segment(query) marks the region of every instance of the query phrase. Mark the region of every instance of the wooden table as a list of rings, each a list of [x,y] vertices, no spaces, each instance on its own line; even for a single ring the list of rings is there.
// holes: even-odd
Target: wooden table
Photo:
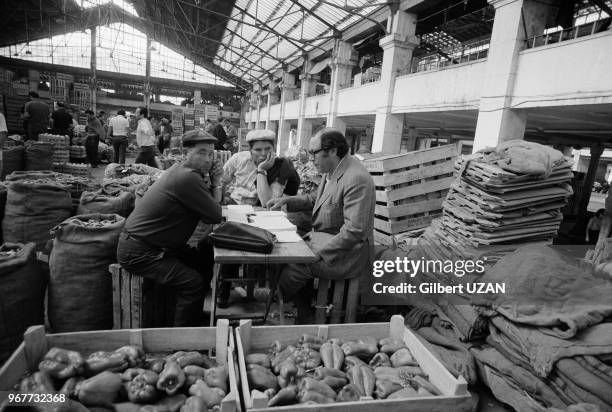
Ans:
[[[213,327],[216,313],[216,295],[217,283],[221,269],[222,264],[252,264],[277,265],[277,273],[280,273],[280,269],[281,265],[292,263],[302,264],[313,263],[317,260],[315,255],[305,241],[290,243],[275,243],[273,250],[270,254],[240,251],[214,247],[214,267],[212,285],[212,299],[210,315],[210,325]],[[269,304],[271,301],[274,290],[270,290]]]

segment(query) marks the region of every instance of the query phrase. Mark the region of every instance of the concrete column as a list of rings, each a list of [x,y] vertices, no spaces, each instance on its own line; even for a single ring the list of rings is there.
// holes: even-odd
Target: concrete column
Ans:
[[[97,64],[97,60],[96,49],[97,45],[96,40],[96,26],[90,28],[91,35],[90,70],[91,74],[90,85],[91,103],[91,107],[94,112],[97,112],[96,103],[97,93],[96,95],[97,85],[97,69],[96,71]]]
[[[271,92],[271,88],[273,85],[273,83],[271,79],[268,89],[267,100],[266,112],[265,123],[265,129],[271,129],[270,126],[271,109],[272,99]]]
[[[473,150],[476,151],[489,146],[493,147],[501,142],[514,139],[523,139],[526,125],[526,112],[510,108],[516,75],[519,53],[523,49],[524,41],[529,37],[543,33],[547,16],[552,7],[535,0],[488,0],[495,8],[495,18],[490,43],[482,89],[484,93],[480,99],[480,105]]]
[[[307,74],[312,64],[310,61],[306,60],[304,66],[304,74],[300,75],[301,83],[301,91],[299,105],[298,127],[297,134],[297,139],[301,148],[307,148],[312,132],[312,122],[305,118],[306,99],[312,94],[313,94],[316,88],[316,83],[320,76]]]
[[[294,89],[296,88],[295,83],[295,76],[283,71],[281,86],[279,124],[277,138],[278,143],[277,146],[277,155],[282,156],[290,145],[289,139],[290,129],[290,123],[285,120],[285,109],[289,94],[293,94]]]
[[[400,153],[403,124],[403,115],[396,115],[391,113],[396,78],[398,71],[410,65],[414,48],[418,45],[418,40],[415,36],[417,19],[417,15],[397,10],[388,20],[388,30],[391,34],[380,39],[379,43],[383,50],[383,57],[380,86],[382,91],[382,99],[381,104],[377,110],[376,115],[372,145],[372,152]]]
[[[145,70],[144,93],[143,101],[144,105],[150,113],[150,103],[151,89],[150,80],[151,58],[151,40],[148,35],[146,38],[146,59]]]
[[[329,111],[326,121],[327,126],[342,129],[344,134],[346,130],[346,124],[342,121],[338,119],[338,105],[339,91],[347,86],[350,82],[353,67],[357,64],[358,54],[353,48],[351,44],[340,40],[335,40],[334,48],[332,57],[331,68],[331,81],[329,97],[330,98]]]
[[[258,129],[260,128],[261,116],[261,97],[259,89],[256,93],[256,121],[256,128]]]

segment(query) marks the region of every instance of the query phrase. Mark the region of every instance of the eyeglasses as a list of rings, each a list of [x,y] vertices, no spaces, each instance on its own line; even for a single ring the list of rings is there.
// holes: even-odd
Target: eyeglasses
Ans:
[[[313,151],[309,150],[308,153],[310,156],[314,156],[318,153],[323,150],[327,150],[323,148]]]

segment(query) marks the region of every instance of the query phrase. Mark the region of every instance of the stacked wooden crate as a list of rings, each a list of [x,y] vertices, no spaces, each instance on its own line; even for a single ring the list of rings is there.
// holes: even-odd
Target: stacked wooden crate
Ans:
[[[374,226],[374,237],[376,242],[382,244],[392,244],[395,236],[418,229],[426,227],[436,217],[441,215],[443,202],[451,184],[454,180],[453,173],[457,152],[456,145],[447,145],[438,147],[401,154],[388,155],[382,154],[362,155],[363,164],[372,176],[376,189],[376,204]]]

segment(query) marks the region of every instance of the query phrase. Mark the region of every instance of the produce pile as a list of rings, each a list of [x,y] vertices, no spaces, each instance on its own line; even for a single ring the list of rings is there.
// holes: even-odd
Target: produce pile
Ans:
[[[206,355],[193,351],[189,352],[179,351],[166,356],[147,356],[141,347],[134,345],[127,345],[110,352],[101,351],[93,353],[85,358],[78,352],[55,347],[49,350],[39,365],[39,370],[21,381],[19,385],[19,391],[27,393],[56,393],[66,396],[74,410],[88,410],[84,407],[107,407],[115,410],[147,412],[166,411],[198,412],[219,409],[221,401],[226,395],[229,389],[227,366],[217,364]]]
[[[377,342],[375,338],[369,337],[344,342],[340,339],[331,339],[324,342],[321,338],[310,335],[303,335],[295,346],[289,345],[283,348],[277,340],[267,353],[253,353],[245,356],[249,388],[261,391],[268,396],[268,407],[300,403],[311,404],[358,401],[363,397],[369,397],[377,399],[398,399],[441,395],[439,389],[429,382],[425,374],[403,341],[386,338]]]

